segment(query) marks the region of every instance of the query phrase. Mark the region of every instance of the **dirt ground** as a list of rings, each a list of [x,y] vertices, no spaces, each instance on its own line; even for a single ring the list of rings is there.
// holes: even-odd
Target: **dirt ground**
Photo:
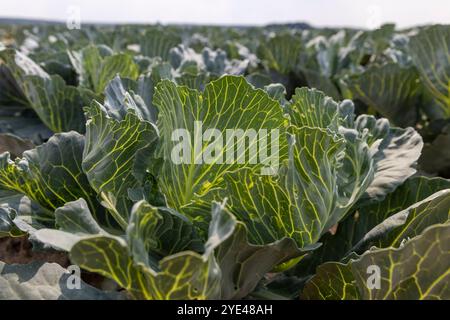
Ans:
[[[42,261],[56,263],[64,267],[68,267],[71,264],[67,253],[61,252],[55,250],[37,251],[32,251],[32,245],[27,236],[22,237],[8,237],[0,238],[0,261],[10,264],[27,264],[34,261]],[[110,281],[99,275],[91,272],[83,271],[81,277],[85,282],[95,287],[102,289],[106,289],[105,286],[109,289],[114,288]]]
[[[26,236],[22,237],[10,237],[0,238],[0,260],[8,264],[25,264],[29,263],[33,261],[39,261],[54,262],[59,264],[64,267],[70,266],[70,262],[66,253],[56,251],[34,252],[32,249],[32,244],[28,240]]]

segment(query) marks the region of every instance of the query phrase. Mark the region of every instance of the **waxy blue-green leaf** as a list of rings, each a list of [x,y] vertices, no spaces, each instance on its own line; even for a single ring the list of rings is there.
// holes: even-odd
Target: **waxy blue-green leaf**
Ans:
[[[126,114],[128,109],[134,109],[140,118],[156,124],[158,110],[153,106],[152,101],[155,83],[152,77],[148,76],[140,76],[137,81],[117,76],[105,87],[105,97],[104,106],[110,116],[118,120],[123,119]]]
[[[15,191],[0,189],[0,222],[0,231],[0,237],[5,236],[19,236],[33,233],[36,229],[45,228],[47,223],[49,225],[54,225],[54,220],[53,222],[51,211],[45,209],[35,202],[31,200],[26,196]]]
[[[231,236],[235,224],[222,220],[224,206],[214,202],[212,209],[213,216],[208,239],[205,245],[205,252],[201,254],[190,250],[178,252],[167,256],[158,261],[151,261],[146,254],[146,250],[153,250],[161,246],[154,237],[159,233],[156,212],[152,208],[144,203],[140,202],[133,207],[132,222],[127,230],[127,235],[126,239],[106,235],[87,237],[76,243],[72,248],[70,254],[71,260],[85,269],[101,274],[114,280],[135,298],[140,299],[212,299],[220,297],[220,285],[221,273],[214,256],[214,250]],[[175,232],[163,233],[174,236]],[[173,216],[172,218],[182,219],[181,217]],[[189,222],[183,222],[187,228]],[[163,221],[163,226],[167,223]],[[183,238],[178,238],[175,242]]]
[[[0,238],[5,237],[12,237],[21,236],[26,233],[16,225],[15,220],[17,215],[16,211],[5,204],[0,204]],[[0,201],[2,200],[0,197]]]
[[[127,229],[128,241],[135,262],[153,266],[155,262],[151,262],[152,259],[158,261],[160,258],[186,250],[191,250],[199,252],[203,251],[203,246],[194,226],[186,217],[169,208],[161,207],[158,208],[141,201],[134,206]]]
[[[22,84],[24,92],[28,99],[32,107],[46,126],[55,132],[66,132],[72,130],[82,133],[85,131],[85,118],[83,112],[83,107],[91,102],[95,95],[89,90],[74,87],[66,85],[63,79],[57,75],[53,75],[48,78],[44,78],[36,76],[27,76]]]
[[[79,75],[79,81],[81,86],[91,89],[98,94],[103,93],[106,86],[116,75],[134,80],[138,78],[139,74],[139,68],[134,62],[132,56],[124,53],[113,53],[100,46],[89,45],[78,52],[70,52],[69,56],[75,69],[76,69]]]
[[[356,119],[355,126],[359,132],[366,132],[371,153],[373,154],[374,168],[374,177],[370,184],[367,188],[362,198],[365,201],[373,202],[382,200],[386,195],[394,190],[400,185],[409,177],[413,175],[416,171],[415,167],[423,146],[422,136],[411,127],[404,129],[390,127],[389,122],[385,119],[376,119],[372,116],[362,115]]]
[[[336,139],[325,131],[318,128],[303,127],[294,131],[289,142],[289,165],[280,172],[279,176],[258,176],[248,171],[241,170],[234,174],[226,174],[225,178],[228,184],[227,191],[230,198],[229,206],[232,213],[247,226],[249,241],[255,244],[265,244],[280,240],[285,237],[293,239],[300,248],[316,243],[320,236],[339,219],[332,216],[340,213],[337,209],[337,172],[342,160],[345,143],[343,139]]]
[[[286,237],[280,240],[265,244],[254,244],[250,242],[251,233],[245,224],[237,220],[231,213],[224,211],[220,219],[212,218],[211,226],[218,223],[234,227],[226,230],[232,231],[231,236],[220,245],[216,251],[216,255],[221,271],[221,299],[240,299],[245,297],[253,291],[263,278],[265,274],[271,271],[278,266],[284,263],[288,263],[294,259],[299,258],[308,250],[313,250],[316,246],[312,246],[308,248],[299,249],[294,240]]]
[[[96,234],[104,232],[92,215],[90,211],[89,207],[86,201],[82,198],[71,202],[67,202],[64,206],[60,207],[55,210],[55,219],[57,227],[67,232],[74,234]]]
[[[351,251],[360,252],[374,245],[378,247],[399,247],[405,241],[422,233],[424,229],[435,224],[440,224],[447,223],[450,218],[450,189],[446,189],[435,193],[423,200],[418,202],[403,210],[389,217],[369,231],[352,249]]]
[[[0,105],[4,106],[25,105],[27,104],[27,100],[22,91],[19,85],[15,79],[13,75],[6,65],[0,60]]]
[[[245,77],[247,81],[248,82],[254,86],[256,88],[263,89],[264,87],[269,85],[273,83],[272,82],[269,76],[270,75],[268,75],[264,73],[259,73],[255,72],[250,74]]]
[[[449,189],[450,187],[450,180],[437,177],[433,178],[429,178],[421,176],[416,176],[408,179],[392,193],[389,193],[383,201],[358,208],[358,215],[357,219],[360,219],[361,225],[364,229],[364,231],[360,229],[359,233],[361,236],[365,234],[371,229],[394,214],[409,208],[442,190]]]
[[[56,209],[54,213],[55,219],[55,228],[42,228],[34,232],[30,235],[30,239],[36,246],[69,252],[74,244],[85,237],[96,235],[106,235],[108,234],[97,222],[94,218],[86,202],[83,198],[81,198],[75,201],[68,202],[63,206]]]
[[[384,200],[379,202],[357,208],[357,210],[339,223],[335,234],[327,233],[320,240],[322,246],[307,256],[297,265],[293,274],[301,277],[314,274],[316,267],[321,264],[328,261],[340,261],[354,250],[354,246],[367,235],[369,231],[378,225],[383,224],[385,220],[397,213],[407,209],[406,214],[415,208],[427,198],[441,190],[450,188],[450,181],[442,178],[413,177],[407,180],[393,192],[388,194]],[[363,249],[368,248],[370,245],[368,240],[366,245],[360,247]],[[439,222],[437,214],[435,223]],[[428,226],[434,223],[432,219]],[[424,205],[431,203],[427,200]],[[393,224],[391,228],[396,228]]]
[[[360,74],[349,77],[346,81],[347,87],[352,93],[352,99],[358,99],[364,102],[368,106],[373,108],[383,116],[387,118],[394,124],[402,127],[415,125],[418,119],[419,113],[418,107],[420,103],[421,85],[419,81],[419,75],[417,71],[414,67],[404,68],[394,63],[390,63],[382,66],[372,66]]]
[[[312,58],[308,63],[313,70],[316,70],[325,77],[330,78],[338,72],[343,67],[341,59],[342,55],[341,48],[347,46],[348,34],[343,29],[328,37],[321,35],[313,38],[306,44],[307,50],[312,50],[313,54]]]
[[[264,91],[266,91],[271,98],[278,101],[283,106],[287,104],[286,95],[287,94],[286,89],[282,84],[278,83],[273,83],[275,84],[270,84],[263,87]]]
[[[71,247],[70,260],[85,270],[91,271],[114,280],[117,284],[128,292],[134,299],[144,299],[150,295],[145,292],[151,287],[151,283],[147,281],[145,273],[140,271],[134,264],[127,249],[126,241],[121,238],[105,235],[95,235],[90,237],[85,237],[76,243]]]
[[[96,193],[91,188],[85,174],[81,168],[81,158],[84,146],[84,136],[74,132],[70,132],[55,135],[46,143],[23,153],[23,158],[17,158],[14,162],[10,158],[9,153],[0,154],[0,187],[24,194],[45,208],[52,211],[70,201],[76,200],[81,197],[85,198],[94,214],[100,221],[105,222],[102,212],[98,207],[96,199]],[[49,224],[55,218],[50,215],[42,218]]]
[[[207,72],[203,70],[191,71],[193,70],[176,70],[171,67],[169,63],[163,63],[159,65],[155,65],[152,70],[152,76],[158,81],[165,79],[170,80],[181,86],[186,86],[191,89],[204,90],[205,86],[213,77]]]
[[[164,60],[168,60],[169,56],[170,49],[176,46],[182,42],[180,36],[170,31],[166,31],[159,28],[153,28],[149,30],[139,39],[140,43],[140,50],[143,55],[150,57],[160,57]]]
[[[342,29],[328,38],[324,35],[320,35],[310,40],[306,45],[304,52],[308,52],[307,56],[303,58],[300,65],[300,69],[307,83],[309,88],[316,88],[322,91],[334,99],[340,99],[341,95],[334,81],[335,76],[354,61],[343,59],[344,53],[349,53],[351,49],[347,51],[348,47],[347,48],[348,34]]]
[[[301,68],[301,70],[307,80],[308,88],[316,88],[322,91],[334,99],[340,99],[341,95],[336,86],[331,79],[328,78],[317,71],[306,68]]]
[[[192,231],[192,225],[185,218],[166,208],[155,208],[144,202],[139,202],[134,206],[127,233],[126,240],[108,235],[88,236],[80,239],[71,249],[71,259],[85,269],[99,273],[114,280],[131,293],[134,298],[143,299],[212,299],[217,298],[228,299],[245,297],[253,290],[265,274],[279,264],[304,254],[291,239],[284,239],[270,244],[256,245],[248,243],[248,234],[246,226],[238,221],[228,212],[223,204],[213,203],[212,214],[208,238],[202,255],[192,250],[199,245],[198,239]],[[167,229],[173,222],[181,228]],[[171,254],[161,258],[163,251]]]
[[[83,153],[82,167],[92,188],[99,194],[103,204],[109,211],[120,226],[125,230],[132,204],[128,196],[129,189],[135,188],[144,184],[147,175],[145,163],[151,160],[153,151],[158,140],[158,130],[154,124],[140,118],[138,113],[133,108],[129,108],[127,112],[109,115],[109,110],[95,101],[91,106],[86,108],[87,123],[86,142]],[[113,116],[118,116],[118,119]]]
[[[287,111],[287,112],[290,117],[290,123],[299,128],[306,126],[327,129],[333,132],[337,132],[340,125],[343,125],[347,127],[352,123],[355,116],[354,113],[354,107],[350,100],[345,100],[340,103],[335,102],[331,97],[325,95],[323,92],[316,89],[309,89],[304,87],[302,88],[297,88],[294,95],[292,97],[292,101]]]
[[[178,209],[200,198],[204,199],[209,192],[223,187],[223,175],[227,172],[245,167],[255,170],[271,164],[261,164],[258,160],[258,153],[251,150],[265,138],[267,145],[267,156],[271,155],[269,146],[271,139],[271,129],[279,130],[279,163],[286,152],[286,145],[283,138],[283,124],[284,120],[281,107],[278,102],[272,99],[262,90],[256,90],[241,77],[225,76],[207,85],[203,93],[184,87],[177,86],[172,82],[165,80],[159,83],[154,98],[154,103],[159,109],[158,127],[161,133],[161,153],[164,159],[161,169],[158,173],[161,188],[166,197],[170,206]],[[220,133],[219,137],[212,135],[209,143],[201,141],[207,129],[217,129]],[[174,150],[179,150],[180,142],[177,138],[185,142],[189,150],[185,153],[176,153],[175,157],[182,155],[181,160],[173,159]],[[226,130],[239,129],[243,136],[236,142],[236,137],[227,135]],[[173,138],[174,130],[190,133],[187,141],[178,137]],[[242,163],[237,163],[237,147],[242,143]],[[266,129],[266,134],[262,139],[260,134],[252,135],[246,133],[247,128],[256,134],[261,129]],[[231,163],[226,163],[227,152],[232,152]],[[204,163],[205,156],[210,156],[210,163]],[[196,127],[197,122],[201,122],[202,128]]]
[[[291,102],[287,108],[287,112],[290,117],[290,123],[299,129],[305,126],[321,128],[326,130],[331,134],[344,141],[345,147],[341,161],[335,171],[337,176],[336,183],[337,202],[335,202],[336,210],[333,219],[329,220],[330,226],[339,221],[348,211],[351,207],[363,194],[370,183],[372,182],[375,170],[373,156],[369,148],[369,137],[365,131],[355,127],[354,118],[354,105],[349,99],[338,103],[317,89],[300,88],[296,90]]]
[[[420,30],[418,34],[411,38],[409,45],[410,52],[414,65],[418,68],[423,84],[435,98],[440,107],[441,115],[444,119],[450,117],[450,57],[449,53],[450,43],[450,26],[446,25],[435,25]]]
[[[39,65],[29,58],[23,53],[19,51],[11,49],[0,50],[0,56],[4,64],[1,64],[6,67],[17,83],[20,86],[24,76],[33,75],[45,78],[49,77],[49,74],[44,71]]]
[[[27,264],[18,264],[10,265],[0,262],[0,294],[0,300],[121,300],[127,298],[123,293],[102,291],[87,284],[80,279],[76,279],[74,274],[55,263],[45,263],[38,261]],[[79,280],[80,288],[71,289],[70,285],[75,286]]]
[[[240,75],[244,74],[248,65],[248,60],[229,60],[225,51],[221,49],[213,50],[207,47],[206,47],[199,53],[195,52],[192,48],[188,48],[183,45],[180,45],[171,49],[169,55],[171,64],[178,72],[183,73],[197,74],[202,72],[206,72],[214,78],[225,74],[236,75]]]
[[[326,299],[343,300],[352,299],[401,300],[450,299],[450,292],[447,287],[450,280],[450,224],[436,224],[425,230],[424,233],[408,241],[400,248],[373,249],[354,259],[345,264],[334,262],[325,263],[317,269],[317,273],[307,284],[302,293],[302,299]],[[379,282],[375,279],[379,276]]]
[[[23,54],[17,51],[10,50],[0,51],[0,56],[5,62],[21,89],[26,99],[26,103],[33,109],[48,128],[55,132],[65,132],[73,130],[83,133],[85,129],[85,120],[82,108],[94,98],[94,94],[91,91],[67,85],[59,75],[49,75],[39,66]]]
[[[230,233],[228,229],[232,227],[218,223],[213,225],[210,230],[210,238],[205,247],[203,256],[196,252],[204,250],[193,226],[185,217],[167,208],[156,208],[142,201],[136,204],[132,211],[129,224],[124,238],[111,235],[101,228],[93,218],[87,205],[83,199],[68,203],[55,211],[57,229],[41,229],[34,233],[32,240],[49,245],[56,249],[70,251],[72,261],[84,268],[101,274],[115,281],[135,298],[144,299],[200,299],[220,297],[220,273],[214,259],[213,251]],[[224,208],[218,204],[212,209],[220,212]],[[182,251],[191,249],[197,251]]]
[[[268,39],[261,43],[260,47],[258,48],[258,52],[261,59],[267,63],[268,67],[277,71],[283,74],[287,74],[291,72],[295,72],[298,66],[300,54],[302,47],[301,37],[287,33],[283,33],[276,35],[271,35]]]
[[[435,174],[448,177],[450,172],[450,117],[448,123],[444,125],[433,141],[424,145],[423,151],[421,156],[419,160],[419,164],[421,169],[429,173]]]

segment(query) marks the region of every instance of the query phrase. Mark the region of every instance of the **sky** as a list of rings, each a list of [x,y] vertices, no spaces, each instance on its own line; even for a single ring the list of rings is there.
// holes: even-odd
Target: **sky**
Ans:
[[[431,23],[439,23],[450,24],[450,0],[336,0],[0,0],[0,17],[15,18],[32,18],[63,21],[79,17],[81,22],[132,23],[161,23],[165,24],[176,23],[228,25],[262,25],[270,23],[307,22],[315,26],[343,26],[369,28],[377,28],[381,23],[394,22],[400,28]]]

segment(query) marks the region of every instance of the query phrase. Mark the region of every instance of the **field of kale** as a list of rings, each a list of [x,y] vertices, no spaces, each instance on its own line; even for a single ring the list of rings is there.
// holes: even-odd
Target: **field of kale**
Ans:
[[[372,31],[349,29],[320,29],[301,24],[252,27],[165,26],[157,25],[87,25],[73,31],[59,24],[0,24],[0,299],[434,299],[450,299],[450,55],[450,25],[435,25],[400,30],[389,24]]]

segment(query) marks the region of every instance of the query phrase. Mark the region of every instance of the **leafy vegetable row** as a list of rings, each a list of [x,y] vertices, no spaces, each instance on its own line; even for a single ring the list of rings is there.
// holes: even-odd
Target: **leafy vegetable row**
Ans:
[[[415,125],[419,108],[431,101],[441,120],[448,118],[445,86],[448,54],[443,56],[448,27],[438,26],[421,30],[416,36],[397,35],[388,25],[376,32],[348,35],[343,31],[329,37],[322,35],[303,43],[310,35],[281,31],[261,42],[254,54],[242,44],[229,42],[230,61],[224,51],[205,48],[199,54],[191,34],[192,48],[181,46],[171,32],[149,29],[139,51],[148,57],[91,44],[81,49],[68,47],[64,60],[77,74],[74,84],[60,70],[53,72],[48,63],[37,63],[21,50],[10,48],[0,51],[1,66],[2,109],[12,108],[11,102],[31,108],[50,131],[48,141],[35,147],[28,141],[7,133],[0,136],[6,152],[0,154],[0,236],[29,236],[36,250],[57,250],[67,252],[72,263],[113,280],[126,293],[104,292],[84,284],[80,294],[64,290],[60,283],[67,275],[53,264],[30,264],[35,276],[25,285],[11,275],[31,272],[21,266],[0,264],[0,298],[43,298],[41,290],[27,290],[27,286],[44,286],[51,295],[44,298],[231,299],[254,297],[273,297],[315,299],[421,299],[448,298],[450,183],[447,179],[413,176],[424,144],[421,135],[411,127],[402,128],[391,125]],[[261,175],[261,165],[245,159],[244,163],[222,163],[217,156],[212,163],[173,163],[171,153],[176,144],[170,134],[179,128],[192,132],[199,120],[205,129],[229,129],[280,130],[279,168],[276,175]],[[380,290],[369,290],[365,282],[369,265],[379,266],[383,275]],[[360,65],[370,51],[370,59],[391,59],[385,64]],[[306,77],[307,84],[326,91],[295,86],[298,76]],[[363,101],[367,112],[388,116],[391,121],[368,114],[356,115]],[[250,72],[260,58],[268,74]],[[188,159],[196,159],[196,148],[192,142]],[[424,33],[432,48],[422,48]],[[317,59],[302,55],[312,49]],[[245,154],[251,154],[251,143],[245,144]],[[273,77],[285,84],[271,84]],[[252,143],[263,143],[258,136]],[[227,153],[227,145],[219,153]]]

